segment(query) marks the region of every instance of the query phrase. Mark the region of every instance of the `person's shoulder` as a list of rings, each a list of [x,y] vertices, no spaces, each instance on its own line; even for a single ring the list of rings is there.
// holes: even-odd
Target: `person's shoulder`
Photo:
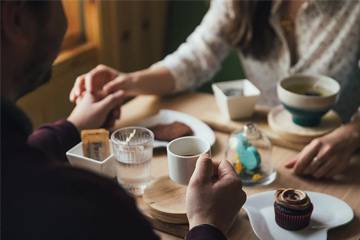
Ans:
[[[208,25],[212,30],[209,32],[216,32],[216,29],[221,32],[224,30],[228,30],[231,25],[236,18],[236,12],[234,8],[233,1],[221,0],[212,0],[210,3],[210,7],[208,13],[205,17],[206,21]]]
[[[229,14],[234,14],[233,7],[233,1],[219,0],[211,0],[210,5],[210,9],[213,9],[214,11],[221,12]]]
[[[35,204],[39,210],[43,204],[44,206],[43,212],[48,207],[48,211],[52,211],[52,215],[58,217],[62,215],[72,216],[73,220],[77,219],[82,222],[85,219],[94,219],[106,216],[106,218],[101,221],[109,223],[117,218],[118,222],[126,223],[126,217],[130,217],[138,212],[134,198],[127,193],[115,180],[104,177],[85,170],[76,168],[70,166],[53,166],[40,172],[31,182],[31,187],[28,183],[26,197],[34,200]],[[56,208],[47,205],[46,202],[51,202]]]
[[[8,202],[11,209],[12,215],[7,214],[7,218],[15,219],[19,219],[17,224],[21,226],[26,226],[26,229],[18,232],[21,237],[27,234],[34,236],[42,235],[38,239],[111,239],[121,234],[121,238],[128,239],[156,239],[156,235],[152,231],[151,226],[140,213],[133,198],[127,194],[125,190],[114,180],[103,177],[84,170],[74,168],[70,166],[54,166],[40,170],[34,175],[29,175],[27,180],[23,182],[23,189],[18,189],[16,197],[10,198],[17,201]],[[9,224],[8,229],[15,229],[16,225]]]
[[[354,11],[358,11],[358,7],[360,6],[360,1],[356,0],[343,0],[341,1],[313,1],[312,3],[317,12],[318,11],[328,14],[337,14],[335,13],[340,12],[343,10],[352,12]]]
[[[79,168],[73,167],[69,165],[61,165],[57,166],[53,166],[47,169],[41,174],[41,178],[46,179],[49,184],[54,184],[58,187],[57,191],[62,190],[65,195],[67,191],[72,191],[77,192],[81,191],[81,194],[91,194],[93,195],[100,194],[100,196],[113,195],[120,197],[127,198],[131,198],[121,186],[113,179],[102,176],[96,174]]]

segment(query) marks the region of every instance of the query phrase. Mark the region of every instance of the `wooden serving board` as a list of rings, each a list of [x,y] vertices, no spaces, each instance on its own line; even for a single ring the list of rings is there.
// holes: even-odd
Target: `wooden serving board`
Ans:
[[[291,124],[290,118],[285,121],[282,119],[280,124],[270,126],[268,123],[268,116],[272,109],[268,107],[257,105],[254,114],[251,118],[238,120],[227,120],[220,112],[216,103],[213,95],[201,93],[191,93],[189,94],[162,98],[154,96],[144,96],[138,97],[123,106],[122,111],[122,120],[116,123],[116,127],[128,126],[133,124],[158,113],[159,109],[169,109],[186,113],[198,118],[208,124],[213,130],[229,134],[242,128],[245,123],[252,122],[256,124],[270,139],[275,145],[299,151],[303,149],[311,139],[325,134],[333,130],[341,124],[340,118],[332,111],[326,115],[323,122],[319,127],[313,128],[302,128],[293,124],[293,131],[300,131],[301,138],[293,134],[288,134],[284,129],[288,128],[287,124]],[[142,106],[141,114],[133,109]]]
[[[150,210],[150,214],[154,217],[164,222],[178,224],[187,224],[188,222],[186,215],[185,200],[186,190],[186,186],[180,185],[173,182],[168,176],[164,176],[157,179],[148,185],[144,191],[143,198],[144,202],[149,206]]]
[[[161,108],[165,108],[183,112],[196,117],[208,124],[213,129],[217,131],[227,133],[229,134],[242,128],[246,123],[251,122],[255,123],[271,140],[273,144],[284,147],[296,150],[302,150],[306,143],[298,143],[289,141],[283,138],[270,128],[267,122],[267,116],[271,109],[272,108],[261,106],[256,106],[254,115],[251,118],[238,120],[237,121],[225,119],[221,113],[216,103],[214,96],[210,94],[197,94],[185,95],[189,97],[179,96],[168,100],[166,99],[162,100],[160,104]],[[198,107],[202,105],[202,109]]]
[[[330,132],[341,125],[341,120],[339,116],[333,111],[329,111],[322,119],[321,123],[317,126],[311,127],[305,127],[299,126],[293,123],[291,114],[287,111],[281,106],[279,106],[272,109],[268,115],[268,123],[272,130],[277,133],[278,136],[286,140],[290,141],[294,143],[304,144],[308,143],[313,139],[324,135]]]
[[[152,211],[150,207],[144,202],[143,198],[139,197],[138,196],[137,201],[138,205],[142,211],[142,212],[155,229],[162,231],[181,238],[184,238],[189,230],[189,228],[188,224],[175,224],[162,221],[157,218],[150,212]]]
[[[236,121],[225,119],[223,115],[220,112],[216,104],[214,96],[210,94],[192,93],[191,94],[181,95],[173,97],[161,98],[154,96],[144,96],[138,97],[126,104],[122,109],[123,114],[121,121],[117,122],[116,126],[121,127],[131,125],[155,114],[161,109],[169,109],[186,113],[198,118],[208,124],[213,130],[229,134],[242,128],[245,123],[252,122],[256,124],[271,140],[273,144],[283,147],[295,150],[302,150],[306,143],[293,142],[285,139],[276,132],[272,130],[267,121],[267,116],[271,109],[263,106],[256,106],[254,115],[250,118]],[[139,106],[142,106],[141,116],[139,116],[139,110],[134,113],[133,109]]]

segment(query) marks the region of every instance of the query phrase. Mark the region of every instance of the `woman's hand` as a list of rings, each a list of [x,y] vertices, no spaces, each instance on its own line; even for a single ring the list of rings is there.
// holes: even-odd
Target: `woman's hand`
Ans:
[[[230,163],[224,160],[219,163],[216,163],[206,155],[202,155],[197,161],[195,170],[188,185],[186,195],[186,207],[189,224],[190,229],[198,225],[205,224],[209,224],[216,227],[225,234],[231,226],[240,209],[246,200],[246,195],[242,188],[241,182]]]
[[[356,150],[360,148],[360,127],[354,123],[350,123],[340,127],[332,132],[322,137],[315,139],[309,144],[297,155],[290,162],[286,164],[286,168],[293,168],[296,174],[301,175],[308,175],[317,178],[330,178],[340,173],[348,166],[351,156]]]
[[[104,65],[99,65],[88,73],[82,75],[78,77],[70,94],[70,101],[76,103],[79,98],[86,92],[96,95],[100,97],[105,97],[106,95],[114,93],[118,91],[123,91],[126,96],[130,97],[142,94],[147,94],[164,95],[172,93],[175,89],[175,82],[174,78],[168,69],[164,67],[151,68],[129,73],[121,73],[111,68]]]
[[[104,65],[99,65],[93,69],[89,72],[78,77],[77,78],[73,87],[70,93],[70,102],[76,103],[79,98],[86,92],[88,92],[99,97],[103,97],[107,94],[103,90],[104,85],[108,83],[115,79],[119,76],[123,74],[114,69]]]

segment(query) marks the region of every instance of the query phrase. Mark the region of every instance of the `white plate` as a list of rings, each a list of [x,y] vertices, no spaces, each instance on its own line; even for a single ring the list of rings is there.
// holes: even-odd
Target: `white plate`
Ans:
[[[148,118],[141,122],[136,125],[138,125],[146,127],[150,127],[159,124],[168,124],[177,121],[181,122],[189,126],[192,130],[195,136],[199,137],[209,142],[210,145],[213,145],[215,142],[215,135],[212,129],[206,124],[198,119],[187,114],[171,110],[160,110],[158,114],[149,118]],[[154,148],[161,147],[166,147],[169,142],[163,141],[159,141],[155,140],[154,144]]]
[[[308,195],[312,202],[314,207],[309,226],[301,230],[295,231],[288,231],[278,226],[275,221],[275,216],[273,204],[275,191],[270,191],[251,195],[243,206],[249,217],[250,223],[257,237],[262,240],[298,240],[302,239],[315,240],[327,240],[327,230],[349,223],[354,217],[353,211],[349,205],[343,201],[335,197],[326,194],[314,192],[307,192]]]

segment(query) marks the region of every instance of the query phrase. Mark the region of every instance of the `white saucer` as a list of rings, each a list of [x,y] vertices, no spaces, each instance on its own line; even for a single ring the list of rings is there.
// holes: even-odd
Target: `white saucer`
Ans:
[[[351,221],[354,216],[352,208],[345,202],[335,197],[326,194],[314,192],[307,192],[307,193],[313,204],[314,208],[309,226],[301,230],[295,231],[288,231],[278,226],[275,221],[275,216],[273,204],[275,191],[270,191],[251,195],[243,206],[249,217],[250,223],[257,237],[262,240],[298,240],[302,239],[313,240],[327,240],[327,230],[346,224]]]
[[[165,110],[163,109],[156,115],[146,119],[141,122],[137,124],[144,127],[150,127],[159,124],[168,124],[177,121],[181,122],[189,126],[192,130],[195,136],[199,137],[209,142],[210,146],[214,144],[216,139],[213,130],[206,124],[200,120],[194,117],[187,114],[171,110]],[[164,141],[160,141],[154,140],[154,148],[161,147],[167,147],[168,142]]]

